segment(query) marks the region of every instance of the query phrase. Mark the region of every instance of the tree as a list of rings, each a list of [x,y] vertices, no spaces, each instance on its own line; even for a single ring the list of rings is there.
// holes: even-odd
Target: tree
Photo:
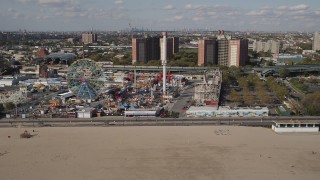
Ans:
[[[305,92],[308,91],[309,88],[310,87],[304,84],[304,80],[296,78],[291,78],[289,82],[295,87],[300,90]]]
[[[186,49],[181,49],[178,53],[174,54],[174,58],[168,62],[168,65],[171,66],[187,66],[192,67],[197,66],[197,60],[198,56],[197,51]]]
[[[269,49],[267,52],[261,51],[257,53],[257,56],[260,57],[271,57],[272,55],[271,51]]]
[[[312,43],[300,43],[296,44],[302,49],[300,50],[311,50],[312,48]]]
[[[7,102],[9,103],[5,103],[5,109],[7,110],[11,110],[15,108],[15,104],[11,102]]]
[[[248,81],[245,77],[242,77],[238,78],[238,83],[240,87],[244,89],[248,88]]]
[[[0,104],[0,115],[5,109],[4,107],[3,104]]]
[[[275,79],[276,78],[274,78],[270,76],[268,77],[267,78],[267,86],[268,86],[270,90],[272,90],[280,101],[281,101],[285,98],[284,97],[288,95],[289,93],[288,89],[284,86],[277,83]]]
[[[236,79],[239,77],[241,77],[241,69],[240,68],[235,66],[232,66],[228,68],[228,71],[233,78]]]
[[[98,53],[97,54],[91,55],[90,58],[91,59],[98,62],[99,61],[103,61],[107,59],[105,58],[104,58],[102,54]]]
[[[255,100],[254,99],[254,98],[249,90],[244,90],[243,93],[243,99],[245,104],[250,106],[253,105]]]
[[[274,66],[275,64],[271,61],[267,61],[267,66]]]
[[[282,69],[279,73],[279,75],[281,78],[285,78],[289,76],[290,75],[290,71],[286,68]]]
[[[241,100],[241,98],[237,91],[236,91],[233,89],[232,89],[229,95],[228,99],[233,102],[240,102]]]
[[[147,64],[149,66],[160,66],[161,65],[161,61],[159,60],[150,60],[152,61],[148,61]]]
[[[317,93],[307,94],[302,101],[303,107],[305,107],[305,108],[309,115],[313,115],[316,116],[320,115],[320,108],[319,104],[320,100],[320,94],[318,91]]]
[[[265,105],[270,104],[271,103],[271,99],[269,95],[267,95],[267,93],[263,91],[258,91],[258,93],[257,93],[261,103]]]

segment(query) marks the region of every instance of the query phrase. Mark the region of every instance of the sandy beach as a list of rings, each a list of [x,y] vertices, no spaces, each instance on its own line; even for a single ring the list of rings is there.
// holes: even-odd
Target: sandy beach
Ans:
[[[36,129],[16,128],[6,128],[0,129],[0,172],[2,180],[70,180],[74,179],[81,180],[101,180],[110,179],[114,180],[143,179],[150,180],[154,179],[169,180],[213,180],[232,179],[237,180],[242,179],[251,180],[272,179],[309,180],[320,179],[320,134],[290,134],[278,135],[270,129],[263,128],[243,127],[207,126],[205,127],[125,127],[41,128]],[[37,135],[29,139],[21,139],[20,134],[26,130]]]

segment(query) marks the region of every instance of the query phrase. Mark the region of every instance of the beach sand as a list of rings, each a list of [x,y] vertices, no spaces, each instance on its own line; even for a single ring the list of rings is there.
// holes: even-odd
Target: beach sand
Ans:
[[[207,126],[203,127],[99,127],[43,128],[32,129],[24,128],[6,128],[0,129],[0,177],[4,180],[104,180],[108,179],[113,180],[143,179],[150,180],[154,179],[169,180],[216,180],[231,179],[238,180],[242,179],[249,180],[263,179],[282,180],[286,179],[295,180],[312,180],[320,178],[320,134],[286,134],[280,135],[266,128],[217,126]],[[37,135],[29,139],[21,139],[20,134],[26,130]]]

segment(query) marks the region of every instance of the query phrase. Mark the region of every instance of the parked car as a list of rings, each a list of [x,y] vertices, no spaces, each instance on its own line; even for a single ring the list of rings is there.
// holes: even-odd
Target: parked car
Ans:
[[[189,108],[190,107],[186,106],[181,109],[183,110],[188,110]]]
[[[160,116],[158,117],[165,118],[169,117],[169,115],[167,114],[160,114]]]

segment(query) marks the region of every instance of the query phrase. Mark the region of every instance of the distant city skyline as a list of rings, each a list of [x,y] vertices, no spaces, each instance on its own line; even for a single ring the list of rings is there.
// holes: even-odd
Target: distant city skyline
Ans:
[[[149,30],[177,30],[192,29],[215,30],[223,29],[227,31],[300,31],[309,32],[320,31],[320,0],[271,0],[267,1],[247,0],[177,0],[173,1],[167,0],[158,1],[154,0],[49,0],[2,0],[0,8],[0,31],[16,31],[20,29],[30,31],[91,31],[91,29],[102,31],[106,31],[120,30],[134,28]]]

